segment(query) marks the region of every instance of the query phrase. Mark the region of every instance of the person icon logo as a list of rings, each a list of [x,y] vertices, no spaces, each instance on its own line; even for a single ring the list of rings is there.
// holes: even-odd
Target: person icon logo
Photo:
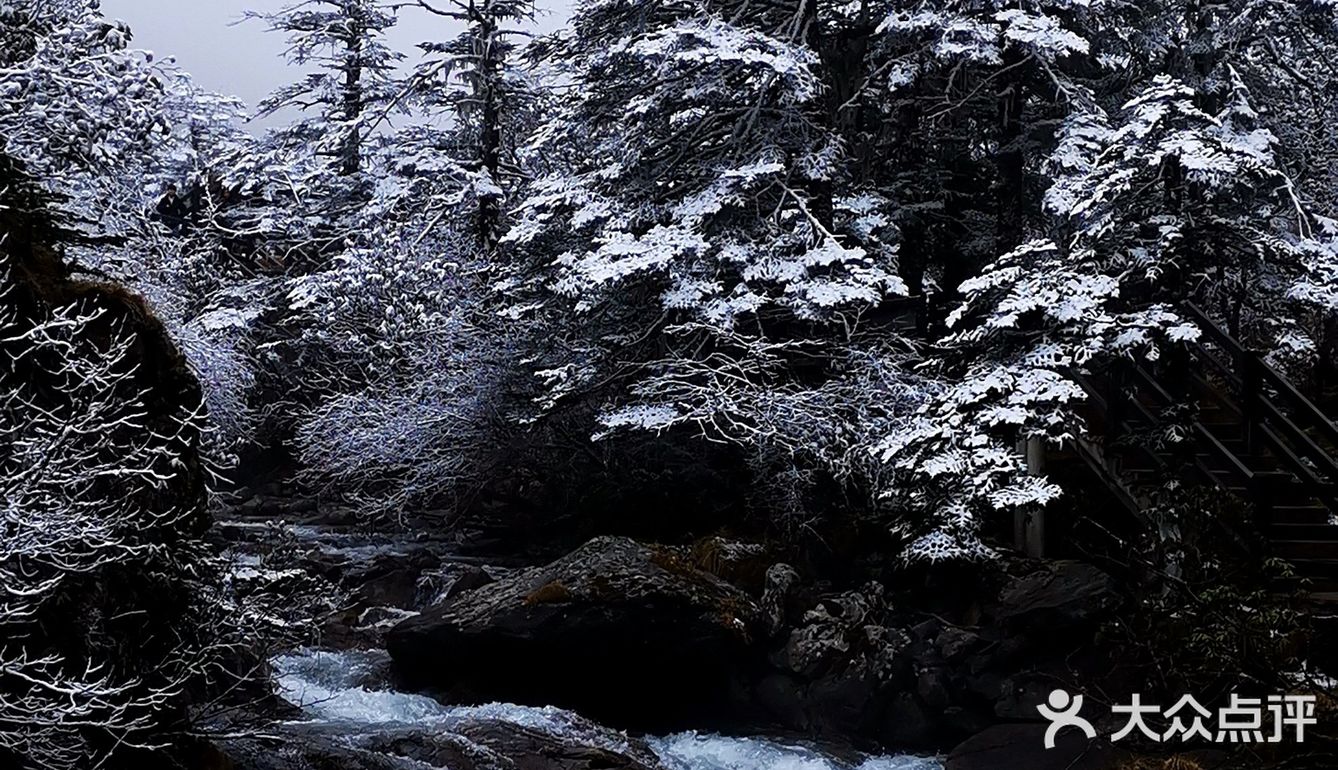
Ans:
[[[1051,722],[1044,735],[1044,746],[1046,750],[1054,748],[1056,735],[1062,728],[1071,727],[1079,729],[1090,739],[1095,738],[1096,730],[1087,720],[1079,716],[1083,703],[1083,695],[1073,695],[1062,689],[1055,689],[1048,695],[1047,704],[1038,704],[1037,709],[1040,714]]]

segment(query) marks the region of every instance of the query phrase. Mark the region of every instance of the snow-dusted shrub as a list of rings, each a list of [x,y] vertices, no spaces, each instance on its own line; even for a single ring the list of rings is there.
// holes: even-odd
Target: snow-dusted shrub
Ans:
[[[212,442],[223,452],[233,451],[251,439],[257,420],[256,409],[252,402],[258,367],[254,350],[255,345],[253,327],[261,309],[213,308],[172,330],[173,337],[190,363],[204,393]]]
[[[406,358],[398,368],[350,392],[336,393],[314,407],[298,425],[297,438],[307,479],[314,485],[359,502],[359,511],[371,516],[404,514],[466,491],[483,480],[501,450],[504,385],[513,365],[505,341],[462,313],[455,317],[440,319],[417,346],[397,352]]]
[[[218,243],[218,233],[203,227],[181,235],[173,235],[143,216],[125,218],[122,247],[76,246],[68,250],[79,265],[128,286],[143,297],[187,359],[203,391],[206,422],[205,449],[210,465],[224,474],[235,464],[236,453],[252,438],[260,417],[254,388],[262,365],[258,348],[265,332],[261,319],[275,299],[277,279],[248,276]]]
[[[218,561],[200,538],[204,512],[195,457],[202,417],[197,409],[183,408],[163,415],[161,393],[151,395],[142,378],[142,340],[104,306],[85,302],[47,310],[21,294],[6,267],[0,292],[0,562],[0,750],[42,770],[78,770],[98,766],[112,754],[122,757],[166,746],[190,702],[217,673],[223,628],[216,585]]]
[[[460,217],[438,226],[423,214],[401,224],[393,221],[366,236],[366,244],[342,254],[330,268],[290,281],[286,327],[293,331],[294,356],[304,360],[300,383],[309,401],[299,407],[294,432],[305,479],[315,487],[359,502],[359,509],[370,516],[394,515],[459,493],[482,478],[505,439],[499,434],[508,380],[518,363],[513,328],[489,309],[485,266],[479,262],[472,237],[450,228]]]
[[[100,14],[98,0],[21,0],[0,5],[0,119],[0,151],[24,162],[48,185],[59,185],[70,170],[106,166],[143,147],[165,128],[153,98],[164,86],[150,55],[129,49],[130,31],[124,23],[109,21]]]

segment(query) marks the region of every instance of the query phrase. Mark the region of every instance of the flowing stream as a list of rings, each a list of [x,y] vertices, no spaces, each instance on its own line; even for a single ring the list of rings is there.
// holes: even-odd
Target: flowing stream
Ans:
[[[480,706],[447,706],[426,696],[387,689],[378,684],[389,660],[384,651],[357,651],[331,652],[305,650],[275,658],[274,665],[282,697],[302,709],[309,727],[348,733],[409,726],[449,728],[453,722],[480,716],[496,718],[619,751],[618,733],[604,730],[593,734],[573,713],[552,707],[530,707],[507,704],[491,704]],[[942,770],[938,760],[912,756],[874,756],[852,761],[841,761],[814,748],[757,737],[729,737],[699,732],[688,732],[648,738],[648,743],[668,770]]]

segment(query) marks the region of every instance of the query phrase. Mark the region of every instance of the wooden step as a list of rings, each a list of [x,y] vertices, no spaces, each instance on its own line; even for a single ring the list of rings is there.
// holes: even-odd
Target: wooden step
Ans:
[[[1310,504],[1302,505],[1274,505],[1270,511],[1270,525],[1328,525],[1332,519],[1332,513],[1322,506]]]
[[[1302,485],[1298,483],[1289,483],[1274,488],[1271,493],[1271,508],[1276,509],[1292,509],[1316,507],[1322,508],[1315,501],[1311,493]],[[1250,502],[1253,498],[1253,491],[1240,482],[1233,479],[1223,479],[1225,488],[1235,494],[1243,500]]]
[[[1199,423],[1221,442],[1227,444],[1228,442],[1244,446],[1244,425],[1234,420],[1215,421],[1206,419],[1200,419]]]
[[[1232,441],[1222,441],[1223,447],[1241,460],[1244,465],[1256,471],[1276,469],[1278,465],[1277,460],[1270,454],[1264,453],[1250,454],[1244,442]],[[1216,451],[1201,446],[1196,451],[1196,456],[1200,462],[1209,467],[1219,466],[1224,468],[1228,462]]]
[[[1274,522],[1268,529],[1268,535],[1271,540],[1284,541],[1327,541],[1338,542],[1338,525],[1326,523],[1282,523]]]
[[[1275,555],[1290,561],[1301,560],[1333,560],[1334,574],[1338,575],[1338,540],[1272,540],[1271,549]]]
[[[1320,576],[1298,576],[1292,579],[1276,581],[1276,590],[1283,593],[1291,593],[1303,589],[1310,594],[1327,594],[1338,595],[1338,578],[1328,578]]]
[[[1139,483],[1153,483],[1159,480],[1162,470],[1143,466],[1138,466],[1132,467],[1120,465],[1118,471],[1120,475],[1126,477],[1130,480]]]
[[[1287,560],[1293,567],[1298,577],[1309,578],[1316,585],[1312,585],[1311,590],[1327,590],[1330,585],[1334,586],[1333,590],[1338,590],[1338,560],[1326,559],[1294,558]]]

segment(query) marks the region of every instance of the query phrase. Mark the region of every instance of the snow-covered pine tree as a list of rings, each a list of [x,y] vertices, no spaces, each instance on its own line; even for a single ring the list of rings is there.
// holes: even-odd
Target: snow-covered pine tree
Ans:
[[[267,116],[293,109],[303,114],[295,123],[277,132],[277,137],[289,147],[304,147],[328,159],[341,176],[355,176],[362,168],[365,146],[370,129],[379,123],[396,98],[393,69],[403,56],[385,45],[384,34],[396,21],[388,5],[380,0],[302,0],[272,12],[248,12],[247,16],[267,23],[271,31],[285,35],[288,45],[284,56],[291,66],[307,69],[303,79],[279,89],[260,104],[259,115]]]
[[[1053,143],[1054,127],[1074,106],[1089,103],[1143,67],[1155,67],[1166,24],[1159,1],[1076,3],[1060,0],[1030,3],[929,0],[915,3],[877,2],[861,6],[866,25],[861,35],[864,62],[845,102],[849,111],[847,142],[873,155],[860,167],[870,181],[898,201],[897,224],[903,229],[902,274],[912,290],[952,295],[960,282],[1046,226],[1036,201],[1049,182],[1042,164]]]
[[[541,291],[516,311],[548,313],[553,331],[539,374],[549,383],[542,405],[598,406],[599,436],[625,429],[660,432],[684,428],[742,446],[775,477],[820,474],[867,480],[862,467],[864,431],[904,406],[916,389],[899,367],[904,352],[895,333],[870,334],[864,314],[905,291],[896,273],[896,236],[885,197],[851,183],[850,162],[829,113],[815,8],[808,4],[729,4],[709,9],[654,1],[594,3],[577,10],[571,29],[537,49],[556,78],[555,116],[539,128],[525,157],[543,172],[529,188],[503,244],[536,256]]]
[[[506,190],[515,186],[520,173],[514,153],[533,99],[531,79],[516,67],[519,38],[529,35],[520,26],[534,18],[533,0],[474,0],[438,5],[425,0],[419,4],[427,11],[462,23],[466,30],[449,41],[420,43],[426,57],[413,74],[412,89],[417,103],[430,114],[446,109],[456,120],[448,130],[448,146],[465,171],[471,174],[471,192],[476,203],[475,232],[485,253],[495,250],[503,227],[502,214]]]
[[[1270,332],[1280,342],[1269,353],[1270,359],[1299,381],[1326,388],[1338,375],[1338,304],[1333,301],[1332,289],[1338,268],[1333,249],[1338,230],[1338,198],[1333,194],[1338,188],[1338,138],[1331,128],[1338,119],[1338,107],[1331,95],[1338,84],[1328,64],[1338,49],[1331,16],[1324,3],[1252,3],[1236,16],[1225,18],[1208,28],[1213,34],[1212,50],[1242,52],[1227,58],[1248,92],[1258,125],[1269,130],[1276,137],[1275,154],[1281,167],[1293,181],[1294,191],[1315,221],[1315,239],[1305,242],[1307,271],[1291,293],[1296,302],[1286,305],[1283,326]],[[1245,321],[1262,319],[1247,310]]]
[[[385,32],[397,22],[392,6],[380,0],[300,0],[273,12],[247,12],[247,18],[265,23],[270,31],[284,35],[288,44],[283,57],[301,78],[276,90],[258,106],[258,116],[288,118],[291,122],[269,132],[254,165],[254,176],[267,182],[266,196],[277,204],[268,237],[272,254],[287,273],[298,274],[318,269],[352,243],[365,224],[364,207],[372,195],[376,174],[365,167],[385,139],[390,119],[403,108],[395,70],[403,56],[385,43]]]
[[[965,299],[949,320],[953,331],[942,343],[943,391],[883,444],[883,456],[908,477],[906,532],[914,538],[907,556],[914,559],[973,558],[989,553],[976,536],[980,523],[993,512],[1044,504],[1060,491],[1046,479],[1026,475],[1015,447],[1019,436],[1064,442],[1085,429],[1073,406],[1084,397],[1071,372],[1099,370],[1121,357],[1152,362],[1200,332],[1177,311],[1181,300],[1196,299],[1249,339],[1267,348],[1294,344],[1296,327],[1287,306],[1307,256],[1316,253],[1311,220],[1275,153],[1276,139],[1254,109],[1238,67],[1257,66],[1260,60],[1230,46],[1204,46],[1271,4],[1241,3],[1240,7],[1191,13],[1168,28],[1184,33],[1161,38],[1162,60],[1143,82],[1129,83],[1125,103],[1108,112],[1100,104],[1121,94],[1090,91],[1095,98],[1072,103],[1045,169],[1055,180],[1042,201],[1049,225],[960,287]],[[1255,29],[1268,29],[1267,18],[1255,18]]]
[[[481,3],[420,3],[421,11],[458,20],[466,29],[452,41],[423,43],[424,59],[396,88],[417,114],[382,150],[368,156],[378,182],[364,206],[364,234],[326,269],[293,279],[289,294],[292,321],[309,353],[305,380],[320,382],[295,431],[307,479],[330,494],[354,500],[369,518],[383,518],[457,498],[484,480],[507,440],[499,431],[517,361],[516,338],[529,327],[497,317],[489,289],[505,197],[521,179],[514,149],[529,117],[530,84],[514,60],[518,28],[533,12],[528,2],[488,0]]]

